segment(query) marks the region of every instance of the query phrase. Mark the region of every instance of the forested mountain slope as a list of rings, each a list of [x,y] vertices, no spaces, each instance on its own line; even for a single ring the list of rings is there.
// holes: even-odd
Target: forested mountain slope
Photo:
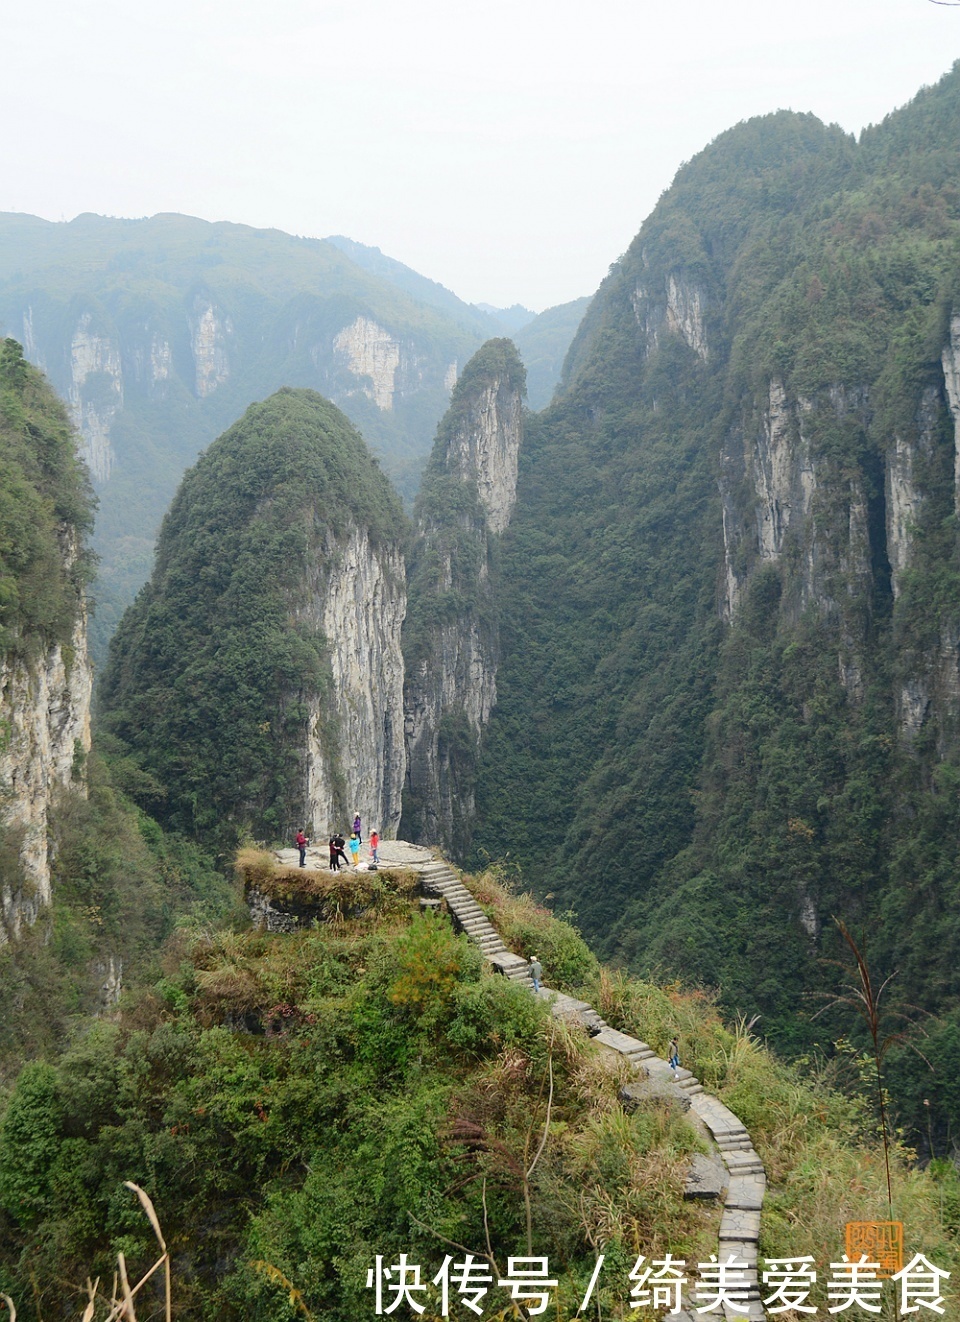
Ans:
[[[117,629],[102,684],[103,723],[146,773],[141,800],[165,826],[220,847],[247,831],[259,838],[290,840],[299,827],[327,836],[360,808],[367,822],[389,836],[399,820],[403,765],[401,625],[406,601],[403,551],[407,527],[398,497],[344,414],[314,391],[284,389],[247,411],[187,472],[161,529],[154,573]]]
[[[569,355],[561,399],[529,424],[520,462],[517,509],[503,543],[500,692],[478,784],[479,847],[518,859],[540,887],[578,910],[585,930],[604,952],[721,986],[727,1005],[763,1015],[763,1027],[783,1042],[810,1040],[808,993],[834,985],[837,973],[822,962],[839,954],[832,914],[865,933],[880,973],[899,969],[899,995],[948,1014],[957,1001],[958,776],[960,772],[960,583],[957,542],[960,315],[960,196],[955,169],[960,138],[960,73],[956,70],[857,141],[809,116],[783,112],[734,127],[683,168],[591,305]]]
[[[63,225],[28,216],[0,214],[0,330],[22,341],[27,358],[43,368],[68,405],[100,498],[94,546],[101,557],[92,643],[98,660],[120,615],[149,573],[156,530],[186,466],[251,403],[284,385],[316,388],[348,411],[403,492],[410,498],[460,366],[497,327],[491,319],[415,273],[409,290],[358,264],[330,242],[172,214],[128,221],[85,214]]]

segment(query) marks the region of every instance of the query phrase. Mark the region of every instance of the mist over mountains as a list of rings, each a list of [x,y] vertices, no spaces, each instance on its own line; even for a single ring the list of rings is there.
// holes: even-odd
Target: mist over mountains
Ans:
[[[504,322],[375,250],[342,238],[318,240],[171,215],[126,221],[87,215],[61,225],[22,215],[0,215],[0,330],[22,342],[27,358],[42,368],[69,406],[99,498],[94,546],[100,558],[91,646],[99,663],[121,613],[149,573],[156,530],[185,468],[247,405],[284,385],[316,388],[346,409],[407,501],[412,500],[435,428],[461,366],[488,336],[504,333]],[[538,342],[534,314],[525,312],[543,403],[552,391],[579,309],[552,309],[545,343]]]

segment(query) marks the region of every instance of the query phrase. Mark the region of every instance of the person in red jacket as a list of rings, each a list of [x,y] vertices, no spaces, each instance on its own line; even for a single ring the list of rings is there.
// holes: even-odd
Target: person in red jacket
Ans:
[[[309,841],[301,827],[296,836],[296,844],[299,851],[299,867],[305,868],[305,857],[306,851]]]
[[[372,863],[379,864],[378,852],[379,840],[379,834],[375,828],[370,835],[369,843],[371,852]]]

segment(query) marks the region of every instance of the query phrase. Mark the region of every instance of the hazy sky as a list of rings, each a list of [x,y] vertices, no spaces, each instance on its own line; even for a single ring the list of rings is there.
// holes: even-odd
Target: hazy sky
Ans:
[[[543,308],[591,292],[629,242],[682,161],[738,120],[784,107],[810,111],[853,132],[877,120],[948,70],[960,53],[960,9],[918,0],[728,0],[727,4],[638,0],[405,0],[168,0],[152,5],[136,0],[35,0],[15,6],[7,1],[3,18],[3,74],[0,80],[0,208],[67,220],[84,210],[125,217],[172,211],[319,236],[340,233],[378,247],[470,300]]]

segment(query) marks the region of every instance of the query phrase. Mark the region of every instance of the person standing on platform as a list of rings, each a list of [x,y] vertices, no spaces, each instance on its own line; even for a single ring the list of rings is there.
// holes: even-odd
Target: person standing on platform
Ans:
[[[379,844],[379,835],[376,829],[371,832],[370,839],[371,858],[374,864],[379,864],[378,848]]]
[[[307,847],[309,842],[302,828],[296,834],[296,843],[299,853],[299,864],[300,868],[305,868],[305,856]]]

